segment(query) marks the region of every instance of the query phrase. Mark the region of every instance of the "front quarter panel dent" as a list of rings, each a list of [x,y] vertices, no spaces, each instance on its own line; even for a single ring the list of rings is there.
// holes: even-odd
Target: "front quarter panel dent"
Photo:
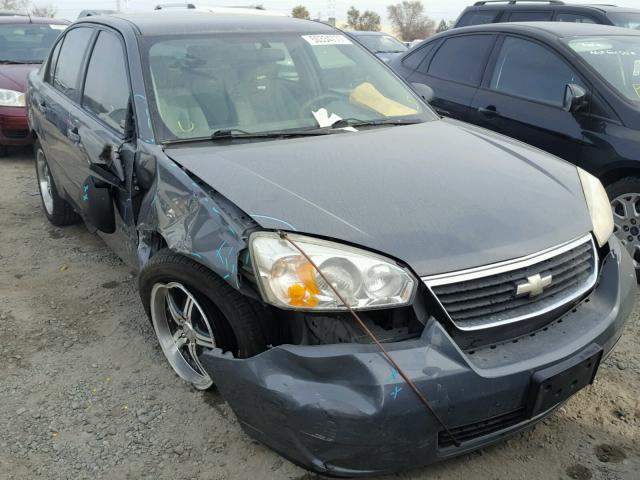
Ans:
[[[206,266],[235,288],[241,287],[238,272],[238,256],[247,246],[244,235],[246,224],[228,214],[189,174],[168,158],[160,158],[156,155],[155,165],[146,164],[144,171],[149,172],[155,170],[152,182],[142,201],[137,225],[139,238],[138,257],[142,269],[153,251],[149,240],[158,233],[163,237],[169,249],[192,258]]]

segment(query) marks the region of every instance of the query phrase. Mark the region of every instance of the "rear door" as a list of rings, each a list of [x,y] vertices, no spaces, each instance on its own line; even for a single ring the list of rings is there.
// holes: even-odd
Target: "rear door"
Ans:
[[[472,122],[535,146],[575,163],[579,161],[583,142],[582,124],[588,120],[585,112],[569,113],[562,108],[565,88],[568,83],[577,84],[588,90],[588,86],[567,62],[557,52],[534,40],[515,36],[505,36],[500,42],[490,63],[491,67],[473,101],[474,114]]]
[[[443,40],[434,55],[430,56],[407,78],[409,82],[421,83],[430,86],[434,91],[434,98],[430,103],[436,110],[441,115],[467,121],[471,111],[471,102],[481,81],[496,38],[495,34],[466,34],[449,37]]]
[[[74,159],[78,158],[77,146],[69,136],[74,129],[72,112],[77,106],[80,97],[82,69],[94,29],[86,27],[77,27],[67,31],[54,49],[44,84],[36,94],[34,110],[42,126],[40,139],[46,154],[58,188],[70,200],[77,206],[79,187],[77,180],[78,176]]]

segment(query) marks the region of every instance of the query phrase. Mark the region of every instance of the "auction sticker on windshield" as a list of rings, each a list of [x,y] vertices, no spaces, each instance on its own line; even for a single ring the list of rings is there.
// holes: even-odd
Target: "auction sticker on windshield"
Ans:
[[[302,38],[306,41],[311,45],[315,46],[322,45],[349,45],[353,43],[347,38],[343,35],[326,35],[318,34],[316,35],[302,35]]]

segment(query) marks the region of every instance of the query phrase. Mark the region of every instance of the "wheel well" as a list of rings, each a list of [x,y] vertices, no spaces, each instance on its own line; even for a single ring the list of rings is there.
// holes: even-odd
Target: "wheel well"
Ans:
[[[618,168],[607,171],[599,176],[601,181],[605,187],[623,178],[628,177],[640,177],[640,168],[627,167],[625,168]]]

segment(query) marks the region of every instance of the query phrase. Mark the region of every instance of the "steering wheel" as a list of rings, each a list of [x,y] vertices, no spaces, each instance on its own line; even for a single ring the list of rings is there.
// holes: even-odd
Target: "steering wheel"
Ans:
[[[335,93],[324,93],[306,102],[300,107],[300,111],[301,117],[306,117],[310,115],[313,110],[316,110],[322,107],[317,105],[317,104],[324,101],[325,105],[333,101],[342,101],[343,98],[339,95]]]

